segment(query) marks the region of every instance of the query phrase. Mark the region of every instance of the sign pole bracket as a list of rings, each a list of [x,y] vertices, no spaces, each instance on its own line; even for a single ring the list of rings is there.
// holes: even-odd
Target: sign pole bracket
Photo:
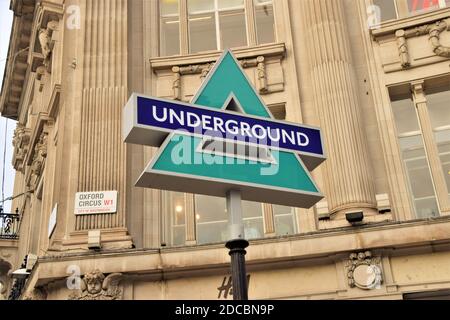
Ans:
[[[248,300],[248,287],[245,261],[246,249],[249,245],[249,243],[245,238],[245,232],[242,211],[242,201],[241,192],[236,190],[231,190],[227,192],[227,209],[230,219],[230,238],[231,240],[226,243],[226,247],[230,250],[229,254],[231,257],[231,269],[232,273],[233,295],[233,300]]]

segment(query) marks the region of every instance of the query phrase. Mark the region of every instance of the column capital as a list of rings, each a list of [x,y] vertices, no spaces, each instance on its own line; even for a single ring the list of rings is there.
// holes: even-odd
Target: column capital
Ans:
[[[424,90],[425,90],[424,80],[418,80],[416,81],[411,82],[411,89],[415,99],[415,102],[418,103],[426,102],[426,98]]]

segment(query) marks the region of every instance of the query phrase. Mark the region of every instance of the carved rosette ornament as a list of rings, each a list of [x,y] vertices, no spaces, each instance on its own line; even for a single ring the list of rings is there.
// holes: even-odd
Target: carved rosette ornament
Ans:
[[[365,290],[370,290],[379,288],[383,280],[382,278],[381,265],[381,257],[373,257],[370,251],[355,253],[350,254],[349,259],[346,264],[347,276],[349,285],[352,289],[356,287]]]
[[[122,300],[122,289],[118,286],[122,278],[122,273],[115,273],[105,276],[100,270],[96,270],[92,272],[85,275],[81,282],[81,287],[79,292],[74,293],[69,296],[69,300]]]

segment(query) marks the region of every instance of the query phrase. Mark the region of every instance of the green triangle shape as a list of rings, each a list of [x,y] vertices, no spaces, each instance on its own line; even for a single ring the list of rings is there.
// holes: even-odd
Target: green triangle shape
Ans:
[[[225,182],[255,188],[260,187],[266,189],[274,188],[279,192],[283,190],[297,194],[312,194],[315,199],[304,207],[310,207],[323,197],[297,154],[289,152],[272,152],[277,164],[261,163],[242,159],[237,163],[236,159],[225,156],[214,155],[215,163],[199,163],[198,159],[206,155],[196,150],[202,140],[196,137],[175,134],[171,134],[162,146],[159,153],[152,162],[146,172],[162,176],[188,177],[196,179]],[[238,101],[244,113],[267,118],[274,118],[266,107],[247,78],[244,72],[230,51],[226,51],[217,63],[192,101],[193,104],[212,108],[223,109],[232,95]],[[173,160],[172,154],[176,154],[186,160],[182,163]],[[261,172],[272,172],[273,174],[265,175]],[[245,201],[245,192],[242,197]]]
[[[267,118],[273,118],[270,112],[265,106],[236,60],[230,51],[227,51],[218,62],[216,66],[204,83],[192,101],[193,104],[199,105],[212,108],[222,109],[230,94],[234,94],[235,97],[239,102],[243,109],[244,113],[251,115]]]

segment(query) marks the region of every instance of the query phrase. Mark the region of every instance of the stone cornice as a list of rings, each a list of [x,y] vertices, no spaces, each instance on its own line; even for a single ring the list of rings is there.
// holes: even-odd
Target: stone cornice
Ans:
[[[171,71],[173,75],[173,83],[172,85],[173,93],[172,99],[184,101],[181,76],[199,74],[202,82],[205,79],[219,57],[221,53],[217,51],[210,52],[178,56],[162,57],[150,59],[150,64],[152,69],[155,73]],[[286,53],[286,47],[284,43],[277,43],[259,46],[237,49],[233,51],[243,68],[257,68],[257,80],[256,87],[261,95],[284,91],[284,80],[271,85],[268,81],[267,70],[268,60],[278,60],[280,64]]]
[[[154,58],[150,59],[150,63],[153,70],[164,69],[170,69],[174,66],[182,66],[200,64],[204,64],[214,62],[221,56],[221,52],[217,51],[211,51],[213,52],[186,55]],[[272,56],[284,56],[286,51],[286,47],[284,43],[278,43],[276,44],[262,45],[257,47],[245,48],[233,50],[233,52],[238,59],[243,59],[261,56],[267,57]]]
[[[17,119],[23,87],[28,67],[27,60],[27,56],[29,49],[32,24],[34,18],[35,0],[12,0],[10,8],[14,11],[14,16],[7,61],[4,74],[3,83],[0,100],[0,111],[5,118]]]
[[[39,66],[44,65],[49,69],[50,65],[50,58],[43,55],[41,45],[38,38],[42,30],[48,30],[48,36],[50,40],[48,44],[48,49],[52,51],[53,39],[51,39],[52,32],[56,27],[57,21],[63,18],[63,5],[55,2],[43,0],[42,1],[30,0],[11,0],[11,8],[15,14],[11,33],[10,44],[0,101],[0,111],[4,117],[10,118],[16,120],[19,118],[21,108],[23,104],[22,97],[30,72],[29,66],[33,66],[31,72],[35,72]]]
[[[332,262],[336,255],[356,251],[368,250],[379,251],[392,256],[416,253],[433,252],[441,250],[448,250],[450,246],[450,219],[446,217],[436,219],[412,221],[404,223],[389,223],[361,228],[345,228],[337,230],[300,235],[284,238],[277,238],[252,241],[248,251],[247,259],[249,270],[257,270],[261,267],[267,268],[270,266],[274,268],[294,266],[311,263],[324,262]],[[38,285],[45,284],[58,279],[63,279],[67,276],[66,271],[67,265],[75,261],[80,266],[81,270],[90,270],[93,258],[97,267],[106,273],[119,272],[137,275],[148,275],[156,280],[168,279],[182,275],[199,275],[227,270],[229,259],[227,251],[221,243],[216,245],[142,250],[121,250],[98,253],[85,253],[63,254],[56,256],[41,257],[32,275]],[[120,263],[126,259],[126,264]]]
[[[450,17],[450,8],[446,8],[444,9],[438,10],[423,14],[419,16],[413,16],[388,22],[382,23],[380,27],[375,27],[370,30],[372,35],[375,40],[385,36],[394,36],[397,30],[406,29],[411,29],[420,26],[433,23]]]
[[[447,38],[450,31],[450,8],[447,8],[421,15],[384,23],[378,28],[371,29],[371,33],[374,40],[385,46],[390,43],[395,41],[399,54],[399,64],[387,63],[383,66],[386,72],[391,72],[414,68],[428,63],[434,63],[450,58],[450,48],[445,39],[441,42],[441,35]],[[413,46],[408,39],[428,36],[428,45],[432,54],[415,57],[411,51]]]

